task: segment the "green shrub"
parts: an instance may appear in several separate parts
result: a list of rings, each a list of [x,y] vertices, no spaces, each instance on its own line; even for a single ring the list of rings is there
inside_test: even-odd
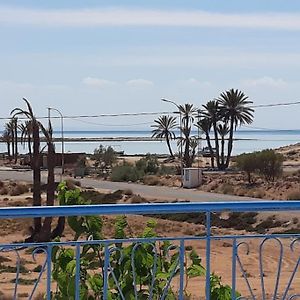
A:
[[[282,174],[282,169],[283,157],[281,154],[277,153],[273,150],[269,149],[262,151],[258,153],[257,162],[257,167],[259,171],[260,174],[264,176],[267,181],[273,181]]]
[[[137,169],[145,174],[156,174],[159,170],[159,165],[157,157],[148,153],[147,155],[136,162],[136,164],[135,164]]]
[[[99,146],[99,147],[94,150],[93,158],[95,161],[95,166],[98,167],[103,170],[113,166],[113,165],[117,160],[117,154],[113,148],[111,146],[105,147],[102,145]]]
[[[176,175],[177,170],[176,169],[175,167],[171,166],[167,166],[163,164],[159,169],[158,174],[161,175]]]
[[[255,153],[244,153],[236,157],[236,164],[239,170],[244,171],[247,175],[248,182],[251,183],[252,181],[251,174],[255,172],[257,169],[258,168],[257,163],[258,162],[257,157],[257,152],[253,152]]]
[[[282,174],[282,170],[283,156],[271,149],[268,149],[263,151],[246,154],[245,153],[240,155],[236,158],[237,167],[241,170],[247,173],[248,182],[251,183],[251,173],[257,172],[264,176],[267,181],[273,181]]]
[[[85,245],[80,248],[80,299],[87,300],[101,299],[103,295],[105,271],[103,267],[105,255],[109,252],[109,260],[107,288],[109,299],[113,300],[120,299],[120,288],[125,299],[149,299],[149,290],[152,290],[152,299],[158,299],[164,294],[168,300],[178,299],[177,293],[169,282],[173,276],[178,276],[180,272],[180,259],[178,246],[169,241],[162,241],[158,243],[154,241],[134,242],[130,244],[126,243],[107,244],[108,249],[101,243],[97,244]],[[52,246],[52,277],[58,286],[53,294],[51,299],[71,299],[75,298],[76,260],[75,248],[60,246]],[[95,240],[102,239],[103,220],[98,216],[88,216],[76,217],[67,217],[67,221],[74,234],[74,241],[83,236]],[[183,292],[187,294],[188,279],[205,275],[205,269],[199,256],[193,248],[186,249],[186,254],[184,270],[186,283]],[[211,287],[211,299],[216,299],[231,300],[231,286],[223,285],[220,278],[213,273],[210,277]],[[79,190],[68,190],[64,182],[59,187],[59,198],[64,205],[77,205],[88,204],[82,198]],[[128,225],[126,216],[117,216],[115,224],[114,237],[118,239],[125,239]],[[156,238],[156,222],[149,219],[140,238]],[[239,292],[236,297],[240,297]],[[155,272],[151,271],[157,268]],[[133,273],[136,275],[134,279]]]
[[[144,176],[144,172],[140,170],[139,170],[134,166],[130,164],[125,163],[125,164],[117,166],[112,169],[112,172],[110,178],[113,181],[118,181],[116,182],[125,181],[129,182],[127,181],[135,182],[139,180]]]

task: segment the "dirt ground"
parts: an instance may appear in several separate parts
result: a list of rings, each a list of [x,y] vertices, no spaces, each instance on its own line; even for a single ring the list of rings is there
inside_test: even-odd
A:
[[[300,243],[295,243],[295,251],[290,250],[292,239],[282,239],[281,244],[276,240],[267,241],[262,248],[261,254],[263,265],[263,276],[267,293],[271,293],[274,288],[279,259],[279,253],[282,245],[283,257],[280,274],[279,293],[283,292],[299,258]],[[205,234],[205,229],[203,225],[169,220],[157,219],[157,236],[180,237],[185,236],[190,237],[198,236],[199,240],[186,241],[185,247],[192,246],[203,259],[202,262],[205,267],[205,257],[206,245],[205,241],[199,238]],[[258,300],[261,296],[260,269],[259,267],[261,239],[249,239],[241,238],[236,242],[247,242],[249,247],[249,255],[247,255],[247,245],[240,245],[239,254],[243,269]],[[18,299],[27,298],[31,293],[35,282],[39,275],[40,270],[45,260],[44,253],[37,253],[34,258],[31,251],[25,249],[20,251],[21,265],[21,282],[18,289]],[[232,239],[213,240],[211,244],[211,271],[222,277],[222,281],[227,284],[232,285]],[[31,220],[27,219],[2,220],[0,224],[0,244],[4,244],[23,241],[28,236]],[[13,295],[17,256],[15,252],[1,252],[0,257],[0,295]],[[15,196],[0,195],[0,207],[15,206],[31,206],[31,193]],[[296,214],[276,214],[276,220],[281,220],[280,226],[268,229],[268,233],[286,230],[295,227],[299,228],[299,223]],[[150,217],[136,216],[129,216],[128,221],[129,225],[128,236],[139,236],[142,232],[144,225]],[[188,290],[192,295],[192,299],[204,299],[204,277],[189,279],[188,284]],[[237,289],[245,298],[251,295],[242,274],[240,267],[237,261],[236,276]],[[241,234],[241,236],[248,233],[244,230],[224,229],[212,226],[212,233],[216,236]],[[104,237],[112,237],[114,230],[114,216],[104,216]],[[293,293],[300,292],[300,270],[298,270],[289,292]],[[34,295],[37,296],[45,291],[46,282],[44,273]],[[62,240],[72,240],[73,236],[72,230],[67,226]],[[257,223],[267,219],[271,216],[275,217],[273,213],[266,213],[257,215]],[[178,287],[178,278],[173,278],[172,283],[174,287]],[[226,219],[226,213],[223,218]],[[55,285],[53,282],[53,290]]]

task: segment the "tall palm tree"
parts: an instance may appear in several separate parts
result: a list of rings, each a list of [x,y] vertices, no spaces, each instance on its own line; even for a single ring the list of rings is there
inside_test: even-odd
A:
[[[175,139],[175,134],[173,130],[175,129],[177,125],[175,117],[163,115],[164,116],[160,116],[157,120],[154,120],[155,124],[150,127],[156,128],[152,130],[152,137],[161,138],[165,138],[171,158],[175,158],[170,144],[170,140]]]
[[[219,124],[218,123],[217,129],[219,136],[220,134],[221,140],[221,160],[220,165],[221,169],[225,169],[225,155],[224,151],[225,147],[225,140],[226,134],[227,136],[229,132],[229,128],[227,122]]]
[[[210,119],[206,117],[197,121],[196,125],[195,126],[199,128],[205,135],[206,140],[208,148],[209,148],[211,160],[211,167],[214,168],[214,156],[215,156],[211,142],[210,135],[209,135],[212,125],[212,123]]]
[[[198,110],[193,104],[186,103],[186,104],[177,106],[181,115],[181,127],[180,129],[183,136],[182,136],[180,141],[181,145],[184,145],[184,150],[183,159],[185,167],[190,167],[192,166],[192,162],[190,158],[190,149],[191,135],[190,137],[191,131],[191,127]]]
[[[239,126],[243,124],[251,124],[253,121],[253,113],[254,111],[250,106],[253,102],[249,100],[247,96],[242,92],[237,89],[231,89],[226,91],[221,94],[217,100],[221,111],[225,121],[229,123],[230,128],[229,129],[229,135],[227,157],[225,167],[228,168],[230,160],[233,146],[233,138],[234,130]]]
[[[220,168],[220,164],[219,155],[220,157],[219,150],[219,140],[217,127],[217,123],[220,121],[221,117],[220,108],[218,102],[214,100],[210,100],[212,101],[208,101],[206,105],[203,105],[204,109],[205,109],[203,112],[204,117],[209,119],[212,125],[214,133],[215,147],[216,151],[216,157],[217,167]]]
[[[32,123],[33,150],[32,160],[33,178],[33,206],[41,206],[41,170],[40,147],[40,122],[36,118],[29,102],[27,99],[23,98],[26,104],[27,109],[16,108],[10,113],[15,117],[21,115],[26,116]],[[33,231],[31,237],[26,240],[28,241],[33,241],[35,236],[40,232],[41,228],[41,218],[34,218],[34,226]]]

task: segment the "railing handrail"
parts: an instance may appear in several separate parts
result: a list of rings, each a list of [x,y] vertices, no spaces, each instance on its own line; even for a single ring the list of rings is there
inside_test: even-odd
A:
[[[0,219],[15,218],[53,217],[58,216],[77,216],[100,215],[117,215],[124,214],[128,215],[161,214],[184,213],[218,212],[227,211],[237,212],[246,211],[295,211],[300,210],[300,201],[235,201],[233,202],[195,202],[173,203],[157,203],[135,204],[114,204],[92,205],[57,206],[29,207],[6,207],[0,208]]]

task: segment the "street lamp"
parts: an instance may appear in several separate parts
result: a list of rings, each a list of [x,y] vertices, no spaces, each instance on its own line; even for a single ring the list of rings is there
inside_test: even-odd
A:
[[[50,112],[51,110],[55,111],[60,115],[61,121],[61,135],[62,149],[62,153],[61,164],[62,168],[61,175],[62,177],[64,173],[64,132],[63,115],[58,109],[50,107],[48,107],[48,111],[49,121],[50,119]]]
[[[178,110],[180,121],[179,120],[180,132],[180,159],[181,177],[181,188],[183,185],[183,169],[182,152],[182,124],[181,111],[179,105],[175,102],[171,100],[163,98],[161,98],[161,101],[173,104],[174,105],[175,105]]]

